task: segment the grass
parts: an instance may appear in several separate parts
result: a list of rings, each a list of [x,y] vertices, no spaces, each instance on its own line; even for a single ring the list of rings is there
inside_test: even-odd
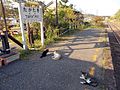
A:
[[[14,27],[12,28],[10,29],[12,30],[20,30],[20,27]]]
[[[37,49],[32,49],[32,48],[28,50],[19,50],[20,54],[20,59],[23,60],[29,60],[29,58],[30,56],[43,50],[43,48],[39,49],[41,50]]]
[[[104,29],[106,27],[102,26],[99,26],[94,25],[90,26],[84,29],[87,29],[96,28],[99,29]]]
[[[19,51],[20,53],[20,58],[22,59],[26,59],[28,55],[30,55],[32,52],[29,50],[21,50]]]
[[[55,42],[66,40],[65,37],[67,37],[74,34],[77,30],[78,32],[78,29],[74,30],[75,29],[69,29],[71,30],[67,30],[69,31],[67,32],[62,35],[55,38],[48,39],[45,41],[45,45],[50,45],[48,44],[57,43]]]

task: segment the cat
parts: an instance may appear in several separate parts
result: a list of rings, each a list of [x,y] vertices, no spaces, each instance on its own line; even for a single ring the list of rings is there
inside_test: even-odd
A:
[[[56,51],[53,52],[54,55],[52,57],[53,60],[57,60],[61,59],[61,55]]]
[[[46,49],[46,51],[45,49],[40,57],[41,58],[45,57],[49,51],[49,49]]]
[[[98,84],[98,83],[95,79],[94,77],[93,79],[93,77],[89,75],[90,74],[82,71],[81,70],[82,76],[81,74],[80,79],[84,80],[83,81],[79,83],[84,84],[96,87]]]

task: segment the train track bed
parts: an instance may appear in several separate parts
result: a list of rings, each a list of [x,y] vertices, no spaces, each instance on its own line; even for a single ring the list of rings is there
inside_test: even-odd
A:
[[[120,40],[118,37],[119,35],[118,34],[118,30],[120,30],[120,29],[116,28],[117,29],[113,32],[113,31],[115,28],[113,25],[112,25],[110,29],[112,29],[112,30],[108,30],[108,34],[110,43],[111,50],[112,60],[114,68],[114,75],[115,77],[117,90],[120,90],[120,44],[118,40]],[[116,33],[117,31],[117,35]],[[117,38],[117,39],[116,40],[116,38]]]

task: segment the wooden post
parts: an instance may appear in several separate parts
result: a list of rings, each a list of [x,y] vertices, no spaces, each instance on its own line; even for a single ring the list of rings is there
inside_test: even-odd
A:
[[[30,38],[30,27],[29,22],[26,23],[27,27],[28,37],[28,41],[30,45],[31,46],[32,46]]]

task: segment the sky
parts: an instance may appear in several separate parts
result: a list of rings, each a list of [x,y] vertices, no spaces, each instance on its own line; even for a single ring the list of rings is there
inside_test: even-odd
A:
[[[74,7],[78,10],[80,10],[85,13],[89,13],[97,15],[108,16],[110,16],[114,14],[118,11],[119,8],[120,10],[120,0],[69,0],[69,4],[70,3],[74,4]]]
[[[73,4],[74,5],[74,9],[75,8],[78,10],[82,11],[83,13],[96,14],[94,15],[108,16],[114,15],[118,10],[119,8],[120,10],[120,0],[68,0],[69,2],[69,4]],[[41,1],[50,2],[50,0],[49,0],[43,0]]]
[[[118,10],[119,8],[120,10],[120,0],[67,0],[69,1],[68,4],[73,4],[75,9],[77,9],[78,10],[83,12],[81,13],[92,14],[103,16],[111,16],[115,14]],[[55,3],[55,0],[38,0],[41,1],[45,1],[46,4],[50,2],[50,1],[54,1]]]

